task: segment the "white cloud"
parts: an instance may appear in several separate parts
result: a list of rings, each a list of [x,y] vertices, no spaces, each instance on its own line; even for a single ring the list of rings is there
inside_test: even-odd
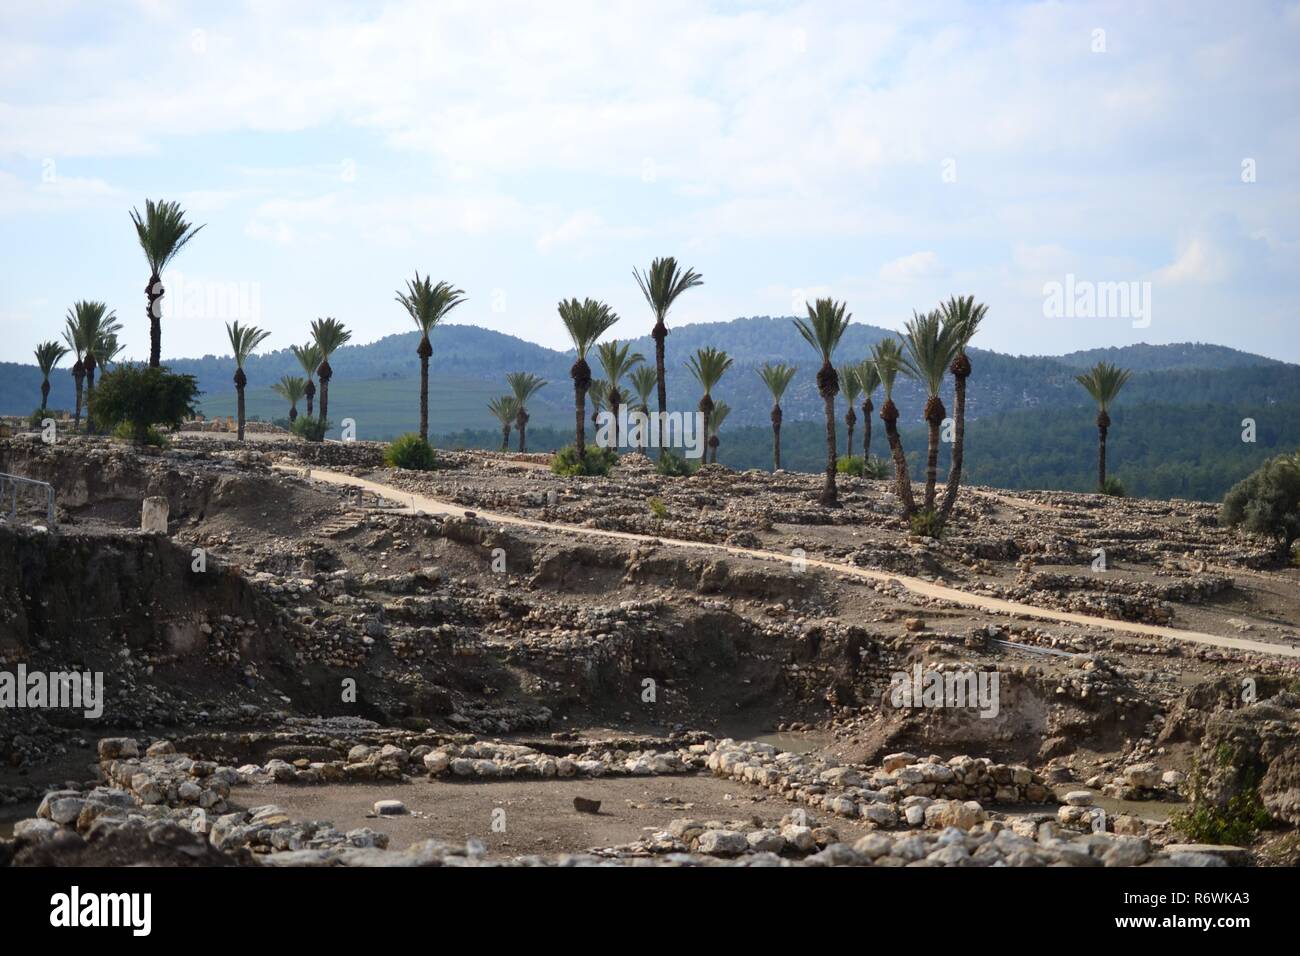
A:
[[[881,267],[879,274],[881,279],[890,282],[905,283],[938,277],[942,272],[938,255],[932,251],[919,251],[888,262]]]

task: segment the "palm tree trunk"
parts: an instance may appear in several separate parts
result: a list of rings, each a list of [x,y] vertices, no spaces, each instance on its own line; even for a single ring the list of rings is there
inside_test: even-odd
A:
[[[320,421],[323,423],[327,421],[328,393],[329,382],[332,375],[332,371],[326,359],[318,369],[318,376],[320,383],[319,394],[320,392]]]
[[[311,418],[313,414],[313,399],[316,393],[316,386],[310,377],[308,377],[304,393],[306,397],[306,415]]]
[[[1110,422],[1108,414],[1104,410],[1097,416],[1097,422],[1099,433],[1098,466],[1098,491],[1104,490],[1106,479],[1106,445],[1108,429]]]
[[[774,444],[773,448],[774,456],[774,471],[781,471],[781,450],[780,433],[783,415],[782,410],[779,403],[775,403],[770,416],[774,435]]]
[[[853,447],[853,438],[856,422],[856,413],[851,404],[845,416],[847,433],[846,438],[846,457],[852,457]]]
[[[937,476],[937,465],[941,426],[946,412],[942,403],[937,395],[930,395],[925,407],[925,419],[928,425],[928,439],[925,498],[925,511],[933,512],[935,504]]]
[[[655,342],[655,350],[657,381],[658,417],[655,423],[655,428],[662,428],[663,417],[666,412],[665,341],[668,331],[660,316],[651,332]],[[659,451],[658,457],[662,459],[664,452],[662,435],[659,435],[658,447]]]
[[[954,507],[961,479],[964,451],[964,415],[967,374],[954,374],[954,437],[949,474],[941,509],[941,521],[945,522]]]
[[[79,430],[83,400],[84,370],[84,363],[79,359],[72,369],[75,386],[75,402],[74,431]]]
[[[904,507],[904,518],[910,518],[915,511],[915,504],[912,493],[911,482],[906,459],[897,428],[898,411],[892,400],[887,400],[882,407],[881,416],[886,428],[887,438],[896,472],[896,492]]]
[[[160,367],[161,336],[161,319],[162,301],[164,290],[159,276],[155,272],[150,278],[146,291],[148,302],[147,311],[150,322],[150,367]]]
[[[86,410],[87,434],[94,434],[93,407],[93,398],[96,363],[94,357],[90,356],[85,363],[86,377]]]
[[[825,506],[833,506],[837,504],[836,470],[837,463],[835,418],[834,413],[834,394],[826,394],[824,400],[826,423],[826,443],[828,457],[824,485],[820,498],[820,503]]]
[[[575,380],[574,390],[575,412],[575,449],[580,460],[585,457],[585,388]]]
[[[526,427],[529,417],[524,406],[521,405],[517,414],[515,424],[518,435],[518,451],[522,453],[526,452]]]
[[[864,430],[863,441],[863,456],[864,470],[869,458],[869,451],[872,433],[871,413],[873,410],[873,404],[869,398],[864,401],[862,406]]]
[[[243,368],[238,366],[233,379],[237,393],[237,441],[243,442],[245,434],[245,388],[247,381]]]
[[[40,408],[43,413],[46,410],[48,401],[48,396],[50,389],[50,384],[47,376],[43,380],[41,387],[41,404]]]
[[[421,439],[427,442],[428,428],[428,374],[429,358],[432,351],[428,336],[424,335],[417,349],[420,360],[420,415],[419,434]]]
[[[508,452],[509,448],[509,437],[510,427],[508,424],[503,426],[503,438],[501,451]]]
[[[288,416],[291,423],[295,421],[298,416],[298,412],[296,408],[296,404],[292,405]]]

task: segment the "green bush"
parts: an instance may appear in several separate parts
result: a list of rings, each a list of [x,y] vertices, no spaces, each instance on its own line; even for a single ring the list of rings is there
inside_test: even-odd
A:
[[[862,477],[864,473],[864,464],[863,459],[859,456],[846,456],[837,458],[836,467],[836,471],[839,473],[858,477]]]
[[[133,426],[128,422],[121,422],[113,429],[113,437],[123,440],[134,441],[140,444],[161,448],[168,448],[169,440],[156,428],[151,426],[147,429],[143,438],[138,436]]]
[[[911,534],[938,539],[942,536],[944,529],[940,514],[935,510],[923,509],[913,514],[910,520]]]
[[[1108,476],[1100,489],[1100,493],[1108,496],[1117,497],[1126,497],[1126,492],[1124,486],[1116,476]]]
[[[41,428],[43,420],[47,417],[57,419],[58,415],[50,410],[45,410],[38,408],[33,411],[27,418],[27,423],[30,428],[38,429]]]
[[[557,475],[570,476],[606,476],[619,457],[612,449],[589,445],[585,448],[585,456],[579,460],[575,446],[570,445],[563,448],[555,454],[550,463],[550,470]]]
[[[1258,794],[1253,773],[1247,772],[1238,791],[1221,805],[1210,800],[1204,793],[1205,773],[1197,760],[1190,775],[1191,791],[1188,809],[1171,814],[1170,822],[1192,842],[1213,844],[1242,846],[1250,844],[1259,832],[1270,825],[1271,819]],[[1225,768],[1231,766],[1232,756],[1227,747],[1221,746],[1216,754],[1216,761]]]
[[[651,513],[656,520],[661,522],[667,519],[669,515],[668,509],[663,501],[658,497],[652,497],[647,500],[648,507]]]
[[[668,449],[664,449],[656,462],[656,470],[659,475],[670,477],[686,477],[692,474],[699,466],[698,462],[693,464],[691,460]]]
[[[1240,525],[1248,531],[1282,539],[1286,550],[1300,537],[1300,453],[1269,459],[1257,470],[1231,488],[1225,496],[1220,513],[1220,522],[1231,527]]]
[[[290,425],[291,432],[299,437],[311,442],[321,442],[330,427],[330,423],[316,417],[301,415]]]
[[[865,462],[863,473],[865,477],[872,479],[884,479],[892,473],[892,463],[888,463],[880,458],[872,456]]]
[[[435,457],[433,447],[416,433],[406,433],[395,440],[385,449],[384,460],[388,466],[412,470],[432,470],[435,466]]]
[[[97,426],[112,430],[116,434],[125,424],[129,438],[140,443],[148,442],[150,426],[165,425],[178,430],[184,418],[194,414],[193,404],[199,392],[195,378],[191,375],[170,373],[166,368],[149,367],[139,364],[125,363],[105,374],[96,386],[92,406],[88,411]]]

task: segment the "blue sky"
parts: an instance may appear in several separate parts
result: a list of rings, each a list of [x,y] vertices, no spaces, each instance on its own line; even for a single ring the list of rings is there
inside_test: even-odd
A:
[[[416,269],[462,286],[470,297],[454,318],[564,348],[555,302],[570,295],[604,298],[624,317],[617,334],[645,334],[651,322],[630,270],[671,254],[705,274],[705,285],[681,299],[670,324],[789,313],[807,297],[845,298],[856,320],[891,327],[953,293],[973,293],[991,308],[977,345],[1023,354],[1142,342],[1209,341],[1300,362],[1300,3],[614,3],[79,3],[52,1],[0,9],[0,360],[30,361],[35,343],[54,336],[74,299],[105,299],[124,322],[128,356],[147,355],[146,268],[127,215],[147,197],[179,200],[204,228],[165,276],[164,356],[228,352],[223,319],[249,318],[273,333],[264,349],[304,340],[313,317],[338,316],[362,342],[411,327],[393,294]],[[1150,324],[1136,328],[1127,316],[1045,316],[1044,285],[1070,276],[1088,283],[1150,283]]]

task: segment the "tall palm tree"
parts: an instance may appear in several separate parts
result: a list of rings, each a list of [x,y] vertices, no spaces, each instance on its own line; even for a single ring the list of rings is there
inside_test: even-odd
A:
[[[783,395],[797,371],[796,367],[782,363],[774,365],[769,362],[756,371],[772,395],[773,403],[770,417],[773,429],[774,441],[773,448],[774,460],[773,471],[781,470],[781,443],[780,434],[783,415],[780,403]]]
[[[496,417],[502,428],[502,452],[509,450],[509,435],[512,424],[514,424],[519,408],[518,400],[512,395],[506,395],[491,400],[488,404],[489,411]]]
[[[903,359],[901,342],[895,338],[888,338],[872,345],[872,357],[882,385],[884,399],[880,416],[885,425],[887,438],[895,468],[896,492],[904,507],[904,517],[910,519],[915,511],[915,505],[908,466],[897,427],[899,412],[892,398],[893,389]]]
[[[70,369],[75,385],[74,431],[79,429],[83,399],[83,391],[85,376],[84,357],[84,347],[79,326],[70,312],[66,319],[63,333],[63,338],[76,358],[76,362]]]
[[[733,364],[733,360],[726,352],[710,346],[698,349],[685,364],[704,392],[697,407],[703,416],[703,432],[707,440],[710,433],[710,425],[714,404],[711,393],[723,375]],[[704,458],[707,462],[707,449]]]
[[[1111,422],[1108,410],[1120,391],[1131,375],[1131,371],[1105,362],[1101,362],[1085,372],[1076,376],[1076,380],[1082,385],[1097,404],[1099,409],[1096,421],[1099,433],[1098,468],[1098,489],[1104,492],[1106,483],[1106,447],[1107,435]]]
[[[315,345],[321,354],[317,372],[320,383],[320,422],[326,422],[328,418],[328,388],[333,372],[328,358],[351,338],[351,334],[340,321],[328,317],[314,320],[311,327]]]
[[[824,485],[819,499],[824,507],[837,505],[836,469],[837,465],[834,402],[839,390],[838,375],[832,363],[833,354],[851,319],[851,314],[846,313],[846,303],[835,303],[831,298],[822,298],[807,307],[807,319],[795,318],[794,322],[801,335],[821,355],[822,363],[817,375],[818,390],[823,398],[826,418],[827,466]]]
[[[580,302],[575,297],[558,303],[558,312],[575,348],[576,357],[570,371],[574,387],[575,415],[575,448],[579,459],[585,458],[585,400],[587,390],[591,383],[591,370],[586,358],[591,348],[604,333],[618,321],[619,317],[604,303],[587,298]]]
[[[916,313],[907,323],[903,339],[904,351],[902,368],[906,374],[924,386],[928,396],[922,415],[929,428],[924,508],[927,513],[934,513],[937,476],[937,464],[941,427],[947,412],[939,395],[945,373],[957,356],[957,326],[943,323],[939,311],[935,310],[923,315]]]
[[[874,361],[867,359],[856,365],[856,376],[863,399],[862,407],[864,432],[863,439],[863,455],[864,467],[870,458],[870,448],[872,433],[871,413],[874,409],[872,395],[879,386],[881,381],[878,367]]]
[[[87,432],[93,433],[94,426],[93,403],[95,371],[100,364],[100,355],[106,355],[107,336],[114,335],[121,330],[121,325],[116,322],[115,312],[109,310],[104,302],[83,300],[75,303],[69,313],[69,319],[75,322],[83,349],[83,361],[86,379]]]
[[[528,372],[513,372],[507,374],[506,379],[518,405],[515,422],[519,437],[518,450],[522,453],[526,452],[526,427],[530,417],[526,409],[526,404],[548,382],[540,377]]]
[[[665,320],[669,310],[678,297],[686,290],[701,285],[703,281],[702,276],[689,267],[683,272],[673,257],[655,258],[646,274],[633,269],[634,276],[647,302],[651,306],[656,321],[651,333],[655,343],[655,348],[659,421],[658,428],[662,428],[662,416],[666,412],[665,339],[668,333]]]
[[[241,327],[237,319],[233,324],[227,323],[226,328],[236,364],[234,378],[237,394],[237,440],[243,441],[245,433],[245,388],[247,381],[243,366],[256,347],[269,336],[269,332],[250,326]]]
[[[855,404],[861,391],[861,386],[857,376],[857,366],[849,365],[840,369],[838,373],[846,399],[847,409],[844,418],[846,426],[846,457],[851,457],[853,453],[853,437],[857,419]]]
[[[710,417],[710,430],[708,445],[712,452],[712,462],[717,463],[718,456],[719,438],[719,433],[721,426],[729,415],[731,408],[726,402],[720,401],[715,404]]]
[[[306,381],[303,377],[285,375],[276,383],[272,385],[272,390],[278,395],[290,403],[288,418],[291,423],[298,417],[297,402],[304,397]]]
[[[432,349],[429,337],[431,331],[451,310],[466,301],[464,292],[442,281],[434,285],[427,274],[422,280],[417,270],[413,281],[407,281],[407,291],[398,293],[396,300],[403,305],[421,333],[421,337],[417,350],[420,360],[420,417],[419,436],[427,442],[428,428],[428,367]]]
[[[316,389],[313,379],[321,361],[320,349],[313,342],[309,342],[301,346],[291,345],[290,349],[305,373],[305,379],[304,396],[306,400],[306,415],[311,418],[313,411],[313,399],[316,393]]]
[[[616,447],[622,447],[618,429],[618,418],[620,406],[624,403],[624,397],[620,389],[621,380],[637,366],[644,362],[644,356],[638,352],[630,353],[630,343],[613,340],[598,344],[597,349],[599,361],[608,383],[604,396],[607,402],[609,410],[614,417],[614,435]]]
[[[150,322],[150,367],[160,367],[162,299],[165,291],[161,282],[161,276],[166,267],[203,226],[194,227],[185,220],[185,213],[177,202],[146,200],[146,211],[143,217],[133,208],[131,215],[139,242],[149,264],[151,275],[145,291],[148,301],[147,312]]]
[[[658,378],[656,370],[648,365],[638,365],[631,373],[629,377],[632,385],[637,394],[639,404],[637,408],[646,418],[646,424],[641,433],[641,450],[645,452],[649,442],[649,420],[650,410],[648,404],[650,394],[656,390]]]
[[[952,297],[940,306],[944,324],[953,326],[957,353],[949,369],[954,379],[954,436],[949,473],[940,512],[941,523],[946,521],[955,503],[961,478],[964,454],[964,430],[966,383],[972,369],[966,348],[987,312],[987,305],[975,303],[973,295],[964,297]]]
[[[47,406],[50,387],[49,378],[50,374],[59,361],[68,353],[68,349],[56,341],[48,341],[38,345],[34,353],[37,363],[42,375],[40,411],[44,412]]]

